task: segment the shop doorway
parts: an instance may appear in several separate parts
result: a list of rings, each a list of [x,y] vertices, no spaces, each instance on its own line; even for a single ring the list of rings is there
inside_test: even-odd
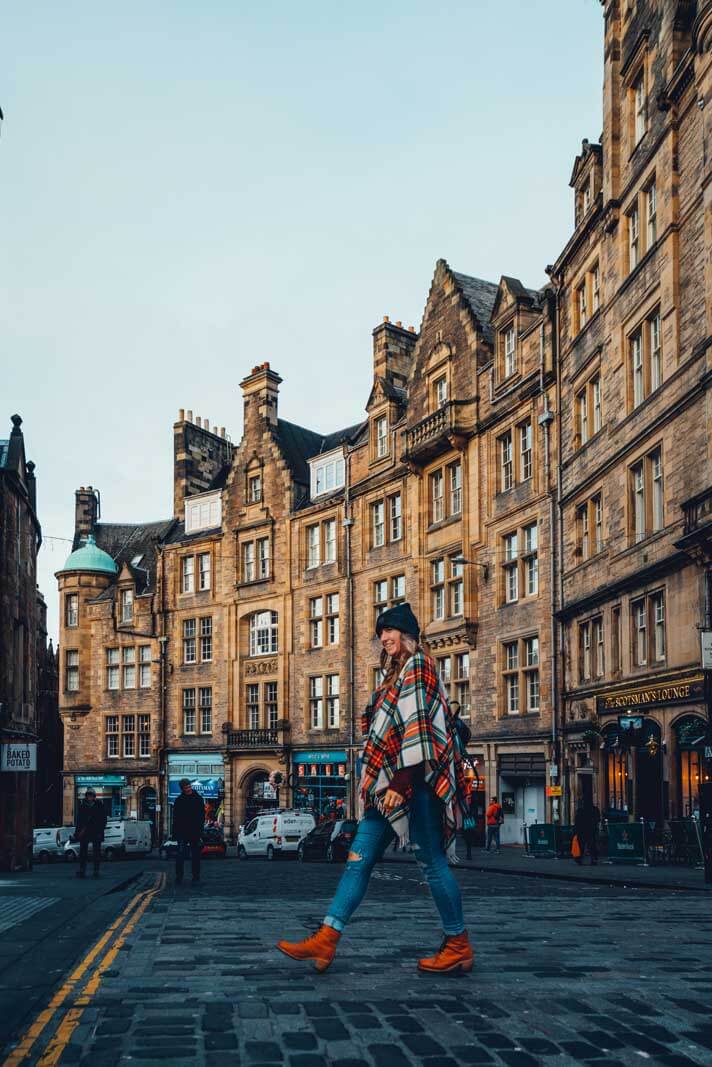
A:
[[[269,772],[260,770],[250,774],[245,783],[245,810],[244,819],[245,825],[253,819],[259,812],[275,809],[279,806],[276,792],[269,782]]]
[[[657,723],[650,719],[644,719],[640,735],[635,746],[635,778],[636,818],[645,820],[651,828],[660,825],[663,817],[663,768],[661,734],[660,728]]]
[[[628,820],[632,813],[636,820],[644,819],[651,830],[662,823],[664,811],[663,753],[660,727],[654,720],[640,716],[621,716],[617,724],[609,724],[603,731],[606,766],[606,786],[605,817],[612,821]]]
[[[139,798],[139,819],[143,821],[149,821],[151,825],[152,839],[155,844],[156,838],[156,790],[152,787],[145,787],[140,791]]]

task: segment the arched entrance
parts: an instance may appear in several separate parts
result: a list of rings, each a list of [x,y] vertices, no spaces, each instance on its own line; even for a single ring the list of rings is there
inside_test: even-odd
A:
[[[676,743],[677,757],[677,776],[676,787],[677,815],[684,818],[689,817],[699,808],[700,783],[709,780],[704,759],[705,740],[707,729],[707,722],[698,715],[686,715],[677,721],[673,726]]]
[[[604,815],[611,820],[629,818],[632,814],[637,819],[645,819],[651,826],[660,824],[663,816],[663,767],[661,733],[660,726],[652,719],[639,716],[621,716],[618,722],[607,725],[602,732],[604,740],[604,792],[605,802]]]
[[[246,825],[251,820],[261,811],[270,810],[278,807],[278,801],[275,791],[269,784],[269,773],[265,770],[256,770],[247,776],[244,785],[244,821]]]
[[[152,787],[143,787],[139,794],[139,819],[150,821],[152,829],[152,837],[155,843],[157,830],[156,815],[156,790]]]

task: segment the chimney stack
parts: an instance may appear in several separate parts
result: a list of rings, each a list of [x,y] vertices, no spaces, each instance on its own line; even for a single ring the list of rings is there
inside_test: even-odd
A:
[[[392,324],[388,316],[383,316],[383,322],[373,330],[374,379],[379,378],[384,379],[396,387],[405,388],[411,372],[413,363],[413,353],[418,337],[413,327],[405,328],[400,320]]]
[[[99,517],[99,507],[98,492],[94,490],[92,486],[81,487],[75,493],[75,528],[74,535],[76,544],[80,539],[84,539],[92,532]]]
[[[269,425],[276,427],[278,419],[278,400],[279,386],[282,380],[278,374],[271,370],[269,362],[265,362],[260,365],[254,366],[251,372],[241,383],[245,407],[245,425],[250,420],[257,418],[261,419]]]

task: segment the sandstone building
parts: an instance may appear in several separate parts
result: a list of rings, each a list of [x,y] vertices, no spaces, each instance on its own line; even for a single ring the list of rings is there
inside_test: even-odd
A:
[[[707,773],[703,749],[707,723],[697,627],[712,628],[709,585],[712,488],[710,445],[710,224],[707,160],[712,3],[605,2],[604,130],[600,143],[585,141],[573,167],[574,230],[540,290],[507,276],[492,284],[437,263],[419,332],[385,319],[373,332],[373,383],[353,426],[326,435],[282,418],[281,378],[267,362],[254,367],[241,383],[245,418],[239,443],[184,410],[174,426],[174,508],[172,518],[135,527],[101,523],[96,490],[78,490],[74,551],[58,576],[62,601],[62,703],[67,732],[65,820],[90,782],[115,810],[148,815],[166,830],[180,776],[191,776],[229,832],[271,803],[352,808],[360,748],[359,715],[378,679],[377,613],[409,599],[452,698],[470,723],[481,798],[501,793],[505,810],[504,842],[521,842],[524,824],[569,818],[577,796],[591,795],[611,817],[658,820],[693,809],[696,785]],[[266,779],[275,769],[286,777],[278,796]]]

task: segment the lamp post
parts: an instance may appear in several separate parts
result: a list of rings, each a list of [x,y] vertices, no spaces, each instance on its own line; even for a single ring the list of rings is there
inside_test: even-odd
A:
[[[488,581],[489,571],[488,563],[482,563],[472,560],[460,555],[458,556],[451,557],[451,562],[455,564],[466,564],[480,567],[483,572],[482,576],[484,581]]]

